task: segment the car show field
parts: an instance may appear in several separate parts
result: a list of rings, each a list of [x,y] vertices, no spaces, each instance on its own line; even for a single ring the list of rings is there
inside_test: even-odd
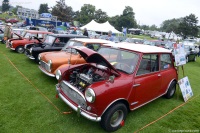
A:
[[[43,74],[38,68],[38,64],[30,60],[23,54],[18,54],[14,51],[5,48],[5,44],[0,44],[0,77],[1,75],[0,84],[0,131],[1,133],[18,132],[61,132],[78,133],[82,132],[91,133],[95,132],[96,133],[105,132],[100,126],[99,122],[93,122],[81,116],[79,117],[75,111],[74,111],[60,99],[56,97],[56,91],[55,86],[58,82],[55,78],[49,77]],[[188,76],[193,92],[194,96],[186,102],[184,102],[180,89],[177,85],[175,96],[171,99],[166,99],[161,97],[146,105],[140,108],[128,113],[124,126],[117,131],[118,133],[149,132],[161,132],[165,133],[172,132],[192,132],[200,132],[200,94],[199,76],[200,60],[197,56],[196,62],[191,62],[184,65],[184,77],[181,67],[179,69],[179,79]]]

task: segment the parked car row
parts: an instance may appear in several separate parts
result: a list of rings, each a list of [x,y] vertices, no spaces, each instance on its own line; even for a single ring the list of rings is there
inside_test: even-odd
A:
[[[105,130],[111,132],[115,131],[124,125],[128,112],[136,109],[162,96],[167,98],[171,98],[175,95],[178,76],[174,64],[173,56],[170,50],[164,48],[142,44],[129,42],[120,42],[116,43],[101,39],[90,39],[84,36],[65,34],[53,34],[50,32],[27,30],[25,30],[21,36],[17,34],[19,38],[11,39],[9,41],[10,50],[15,50],[19,53],[24,53],[28,58],[36,60],[39,64],[39,70],[48,76],[54,77],[58,80],[58,84],[56,84],[56,93],[65,103],[83,117],[93,121],[100,122],[101,127]]]

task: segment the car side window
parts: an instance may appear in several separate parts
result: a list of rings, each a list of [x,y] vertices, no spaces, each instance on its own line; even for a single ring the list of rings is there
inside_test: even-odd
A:
[[[86,44],[86,47],[92,50],[97,51],[100,47],[102,45],[98,44]]]
[[[38,34],[38,38],[41,39],[43,39],[43,34]]]
[[[56,38],[54,46],[57,47],[64,47],[64,46],[68,41],[70,38],[60,37],[61,38]]]
[[[137,75],[141,75],[146,74],[153,72],[159,71],[159,55],[157,54],[144,54],[140,63],[139,69],[138,70]]]
[[[171,58],[170,54],[161,54],[161,70],[165,70],[166,69],[171,68],[172,64],[171,63]]]

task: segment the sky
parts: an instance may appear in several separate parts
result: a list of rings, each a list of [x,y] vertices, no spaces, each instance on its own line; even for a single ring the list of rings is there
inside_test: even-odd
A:
[[[124,9],[125,9],[125,6],[129,6],[133,8],[133,12],[135,13],[135,18],[138,24],[143,25],[152,25],[154,24],[159,27],[163,21],[170,19],[184,17],[189,15],[192,13],[196,15],[194,16],[198,17],[199,22],[200,20],[200,0],[65,0],[66,5],[72,7],[73,11],[77,11],[81,9],[81,7],[85,4],[90,4],[95,6],[97,11],[98,8],[107,13],[107,15],[111,17],[111,16],[120,15],[122,14]],[[18,5],[27,8],[38,10],[41,3],[42,4],[47,3],[49,7],[56,5],[56,0],[9,0],[11,5],[15,6]],[[3,0],[0,0],[1,4]]]

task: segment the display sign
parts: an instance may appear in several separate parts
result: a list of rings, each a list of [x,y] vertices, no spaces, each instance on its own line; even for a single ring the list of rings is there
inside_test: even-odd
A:
[[[186,59],[185,55],[186,55],[184,48],[184,45],[182,44],[174,44],[173,47],[173,54],[175,58],[175,62],[176,66],[180,66],[186,64]]]
[[[49,13],[43,13],[42,12],[41,17],[46,18],[51,18],[53,16]]]
[[[183,77],[185,78],[180,79],[178,82],[179,85],[183,96],[183,98],[185,102],[190,98],[193,96],[192,88],[191,87],[189,82],[188,77]]]

